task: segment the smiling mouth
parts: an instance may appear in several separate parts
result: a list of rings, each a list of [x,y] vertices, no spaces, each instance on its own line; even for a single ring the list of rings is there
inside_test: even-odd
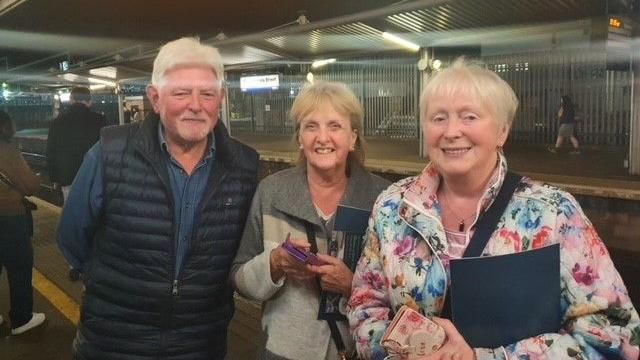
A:
[[[450,148],[440,149],[442,150],[444,154],[449,155],[456,156],[460,156],[465,154],[472,148],[470,147],[465,147],[463,148]]]
[[[319,154],[329,154],[335,152],[335,150],[330,148],[318,148],[314,150],[314,151]]]

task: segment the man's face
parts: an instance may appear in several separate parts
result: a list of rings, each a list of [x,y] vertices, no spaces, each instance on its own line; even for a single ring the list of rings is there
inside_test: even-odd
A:
[[[207,141],[207,136],[217,124],[221,102],[224,98],[224,92],[216,74],[208,67],[195,66],[174,68],[165,73],[162,84],[158,87],[153,85],[148,87],[147,94],[165,129],[165,136],[169,144],[184,147],[192,147]]]

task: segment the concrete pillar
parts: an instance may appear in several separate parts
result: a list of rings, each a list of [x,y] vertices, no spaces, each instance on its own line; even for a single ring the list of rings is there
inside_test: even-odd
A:
[[[630,134],[629,157],[628,155],[629,167],[629,174],[634,175],[640,175],[640,41],[634,40],[632,47],[632,94]],[[638,39],[640,35],[640,23],[635,22],[634,39]]]
[[[419,153],[420,157],[425,158],[427,157],[426,150],[424,144],[423,124],[422,124],[420,111],[419,106],[420,97],[422,90],[427,82],[431,74],[432,70],[433,50],[430,48],[421,48],[420,51],[419,58],[417,66],[420,71],[419,87],[418,96],[418,111],[416,111],[418,124],[419,124]]]
[[[225,83],[225,85],[223,85],[224,93],[225,95],[221,105],[220,112],[220,119],[218,120],[222,121],[228,130],[228,131],[231,136],[232,131],[229,119],[230,119],[229,112],[229,103],[228,88]]]
[[[116,87],[115,90],[117,95],[118,111],[119,124],[122,125],[125,123],[124,120],[124,111],[123,107],[124,99],[124,95],[119,83]]]

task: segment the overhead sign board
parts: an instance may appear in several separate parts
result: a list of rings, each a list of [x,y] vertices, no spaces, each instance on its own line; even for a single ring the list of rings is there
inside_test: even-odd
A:
[[[269,75],[241,76],[240,80],[240,86],[242,91],[262,89],[272,89],[274,90],[279,88],[279,74],[271,74]]]

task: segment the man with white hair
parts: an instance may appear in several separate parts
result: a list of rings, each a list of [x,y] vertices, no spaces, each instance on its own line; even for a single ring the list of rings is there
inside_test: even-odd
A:
[[[231,263],[236,252],[257,180],[258,155],[255,151],[231,138],[218,115],[224,97],[222,60],[217,50],[192,38],[183,38],[166,44],[160,50],[154,62],[152,82],[147,88],[147,95],[155,111],[142,122],[103,129],[100,140],[88,153],[75,180],[60,221],[58,243],[69,264],[83,271],[86,289],[81,310],[81,319],[73,346],[75,359],[221,359],[225,358],[227,326],[234,312],[233,291],[227,281]]]

